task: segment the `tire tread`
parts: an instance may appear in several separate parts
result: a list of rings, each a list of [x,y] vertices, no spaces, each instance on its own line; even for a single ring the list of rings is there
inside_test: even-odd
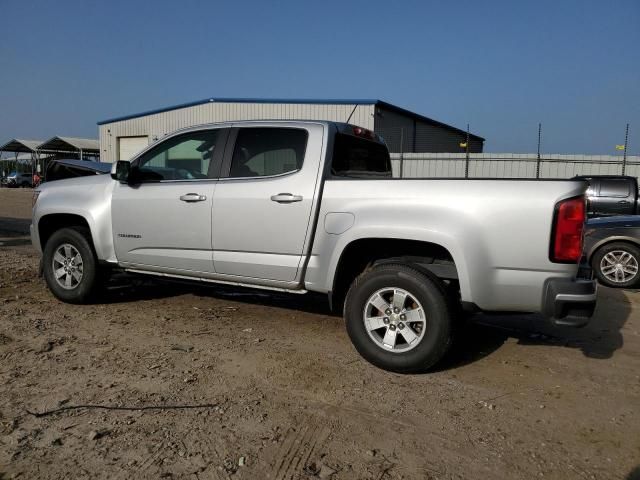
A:
[[[344,316],[349,335],[357,350],[369,361],[380,368],[401,373],[413,373],[426,371],[442,359],[451,346],[453,339],[453,320],[455,309],[451,297],[440,280],[409,265],[399,263],[397,264],[386,264],[371,268],[366,270],[356,277],[349,289],[345,298]],[[376,345],[374,350],[379,349],[378,355],[371,355],[369,351],[359,346],[360,340],[354,337],[354,329],[350,327],[350,322],[357,322],[361,320],[349,318],[352,303],[363,283],[369,281],[373,278],[387,274],[399,275],[404,274],[412,281],[422,284],[428,288],[434,288],[436,293],[440,296],[442,301],[440,306],[443,310],[441,314],[447,323],[443,341],[437,341],[431,351],[422,354],[425,360],[424,362],[407,364],[400,356],[405,354],[385,352]],[[395,359],[388,355],[397,355]],[[367,336],[366,341],[372,342]],[[429,307],[422,305],[425,309]]]

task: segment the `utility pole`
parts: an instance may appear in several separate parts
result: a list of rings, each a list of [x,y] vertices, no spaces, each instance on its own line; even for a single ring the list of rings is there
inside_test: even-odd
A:
[[[627,148],[628,146],[628,139],[629,123],[626,124],[625,136],[625,140],[623,153],[622,174],[623,175],[625,175],[626,167]]]

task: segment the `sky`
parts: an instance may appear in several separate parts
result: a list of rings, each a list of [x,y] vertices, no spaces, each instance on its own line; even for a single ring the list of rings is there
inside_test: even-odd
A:
[[[538,122],[542,124],[542,153],[620,154],[614,145],[624,143],[625,125],[630,124],[628,154],[640,154],[640,0],[404,1],[249,1],[143,0],[79,1],[0,0],[0,144],[12,138],[47,139],[55,135],[97,137],[97,121],[210,97],[313,98],[378,98],[457,127],[485,137],[486,152],[531,153],[537,149]]]

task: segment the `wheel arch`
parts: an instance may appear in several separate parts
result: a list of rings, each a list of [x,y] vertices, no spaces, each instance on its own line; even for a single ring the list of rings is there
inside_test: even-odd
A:
[[[595,254],[603,248],[613,243],[628,243],[640,249],[640,240],[632,237],[626,236],[613,236],[601,240],[592,246],[587,254],[587,259],[590,264]]]
[[[57,231],[63,228],[83,227],[87,229],[89,233],[89,243],[95,249],[96,248],[91,230],[91,227],[87,219],[83,216],[78,214],[64,213],[53,213],[42,216],[38,222],[38,235],[41,248],[43,252],[49,238]]]
[[[340,309],[350,285],[359,274],[376,265],[391,264],[403,264],[411,266],[417,270],[437,280],[448,280],[458,285],[459,275],[458,265],[449,249],[438,243],[420,240],[377,237],[366,237],[352,240],[341,251],[333,272],[329,300],[333,309]]]

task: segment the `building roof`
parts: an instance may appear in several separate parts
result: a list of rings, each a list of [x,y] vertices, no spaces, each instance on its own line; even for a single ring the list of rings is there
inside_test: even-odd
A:
[[[45,142],[42,142],[38,147],[39,150],[73,152],[81,150],[88,153],[93,152],[99,152],[99,142],[95,139],[70,137],[65,137],[55,136]]]
[[[464,130],[458,128],[438,121],[405,109],[381,100],[377,100],[376,105],[413,118],[416,120],[420,121],[451,130],[466,136],[467,132]],[[469,133],[469,138],[472,139],[484,142],[485,138],[479,136],[471,133]]]
[[[340,105],[373,105],[392,110],[420,121],[445,128],[466,135],[466,131],[454,127],[378,99],[280,99],[276,98],[272,99],[256,98],[209,98],[201,100],[170,106],[163,108],[108,119],[98,122],[97,125],[102,125],[146,116],[189,107],[210,103],[250,103],[273,104],[317,104]],[[483,141],[486,139],[473,134],[469,134],[470,138]]]
[[[27,153],[32,153],[36,151],[38,147],[42,142],[41,140],[32,140],[12,139],[0,147],[0,151],[14,152]]]

